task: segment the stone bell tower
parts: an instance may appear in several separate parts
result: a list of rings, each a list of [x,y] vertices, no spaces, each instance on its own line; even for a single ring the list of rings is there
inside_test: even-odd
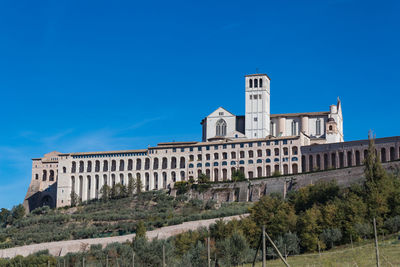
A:
[[[247,138],[263,138],[267,137],[270,133],[270,78],[265,74],[252,74],[245,76],[245,81],[246,99],[245,103],[246,107],[245,120],[245,134]]]

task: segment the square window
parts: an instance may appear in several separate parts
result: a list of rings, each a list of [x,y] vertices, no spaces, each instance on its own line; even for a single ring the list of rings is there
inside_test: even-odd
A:
[[[185,149],[183,148],[181,148],[181,152],[184,152]]]
[[[235,144],[233,144],[232,143],[231,148],[235,148]]]
[[[258,118],[256,117],[254,117],[254,121],[257,122],[258,120]]]
[[[190,147],[190,152],[194,151],[193,150],[193,147]]]

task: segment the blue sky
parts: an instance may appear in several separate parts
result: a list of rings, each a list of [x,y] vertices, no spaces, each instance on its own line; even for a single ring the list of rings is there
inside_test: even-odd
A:
[[[260,71],[271,76],[271,113],[326,111],[339,95],[343,106],[345,141],[366,138],[369,129],[373,129],[378,137],[400,135],[400,128],[397,117],[399,104],[400,42],[399,1],[373,1],[341,0],[309,1],[94,1],[60,0],[56,1],[2,0],[0,4],[0,126],[0,206],[9,208],[23,201],[31,176],[31,159],[55,150],[65,152],[144,148],[159,142],[201,140],[200,120],[220,106],[238,115],[244,113],[244,75]]]

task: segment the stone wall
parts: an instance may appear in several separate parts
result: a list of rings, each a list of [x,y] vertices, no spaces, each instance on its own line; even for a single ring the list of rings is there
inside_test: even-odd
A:
[[[249,181],[212,184],[212,187],[204,192],[200,193],[194,190],[190,190],[187,195],[191,198],[195,198],[205,200],[214,200],[219,203],[226,202],[235,202],[233,201],[244,202],[250,201],[254,202],[260,199],[260,197],[273,193],[277,193],[285,196],[289,191],[294,190],[322,181],[330,181],[335,180],[340,187],[345,187],[355,183],[362,183],[364,179],[364,166],[357,166],[359,167],[354,167],[324,171],[293,175],[276,177],[274,178],[254,179]],[[395,162],[385,163],[381,164],[389,171],[400,170],[400,161]],[[175,195],[176,193],[173,189],[171,194]]]

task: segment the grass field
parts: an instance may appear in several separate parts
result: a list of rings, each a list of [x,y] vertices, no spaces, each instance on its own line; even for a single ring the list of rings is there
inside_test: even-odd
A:
[[[365,242],[355,245],[353,249],[351,246],[345,246],[319,254],[306,254],[290,257],[288,257],[288,263],[294,267],[305,267],[322,266],[349,267],[356,266],[363,267],[376,266],[375,249],[372,241]],[[380,262],[380,266],[400,266],[400,242],[395,239],[390,239],[380,242],[379,241]],[[271,267],[286,266],[279,260],[268,260],[266,266]],[[263,265],[259,262],[255,265],[259,267]],[[252,265],[244,265],[248,267]]]

